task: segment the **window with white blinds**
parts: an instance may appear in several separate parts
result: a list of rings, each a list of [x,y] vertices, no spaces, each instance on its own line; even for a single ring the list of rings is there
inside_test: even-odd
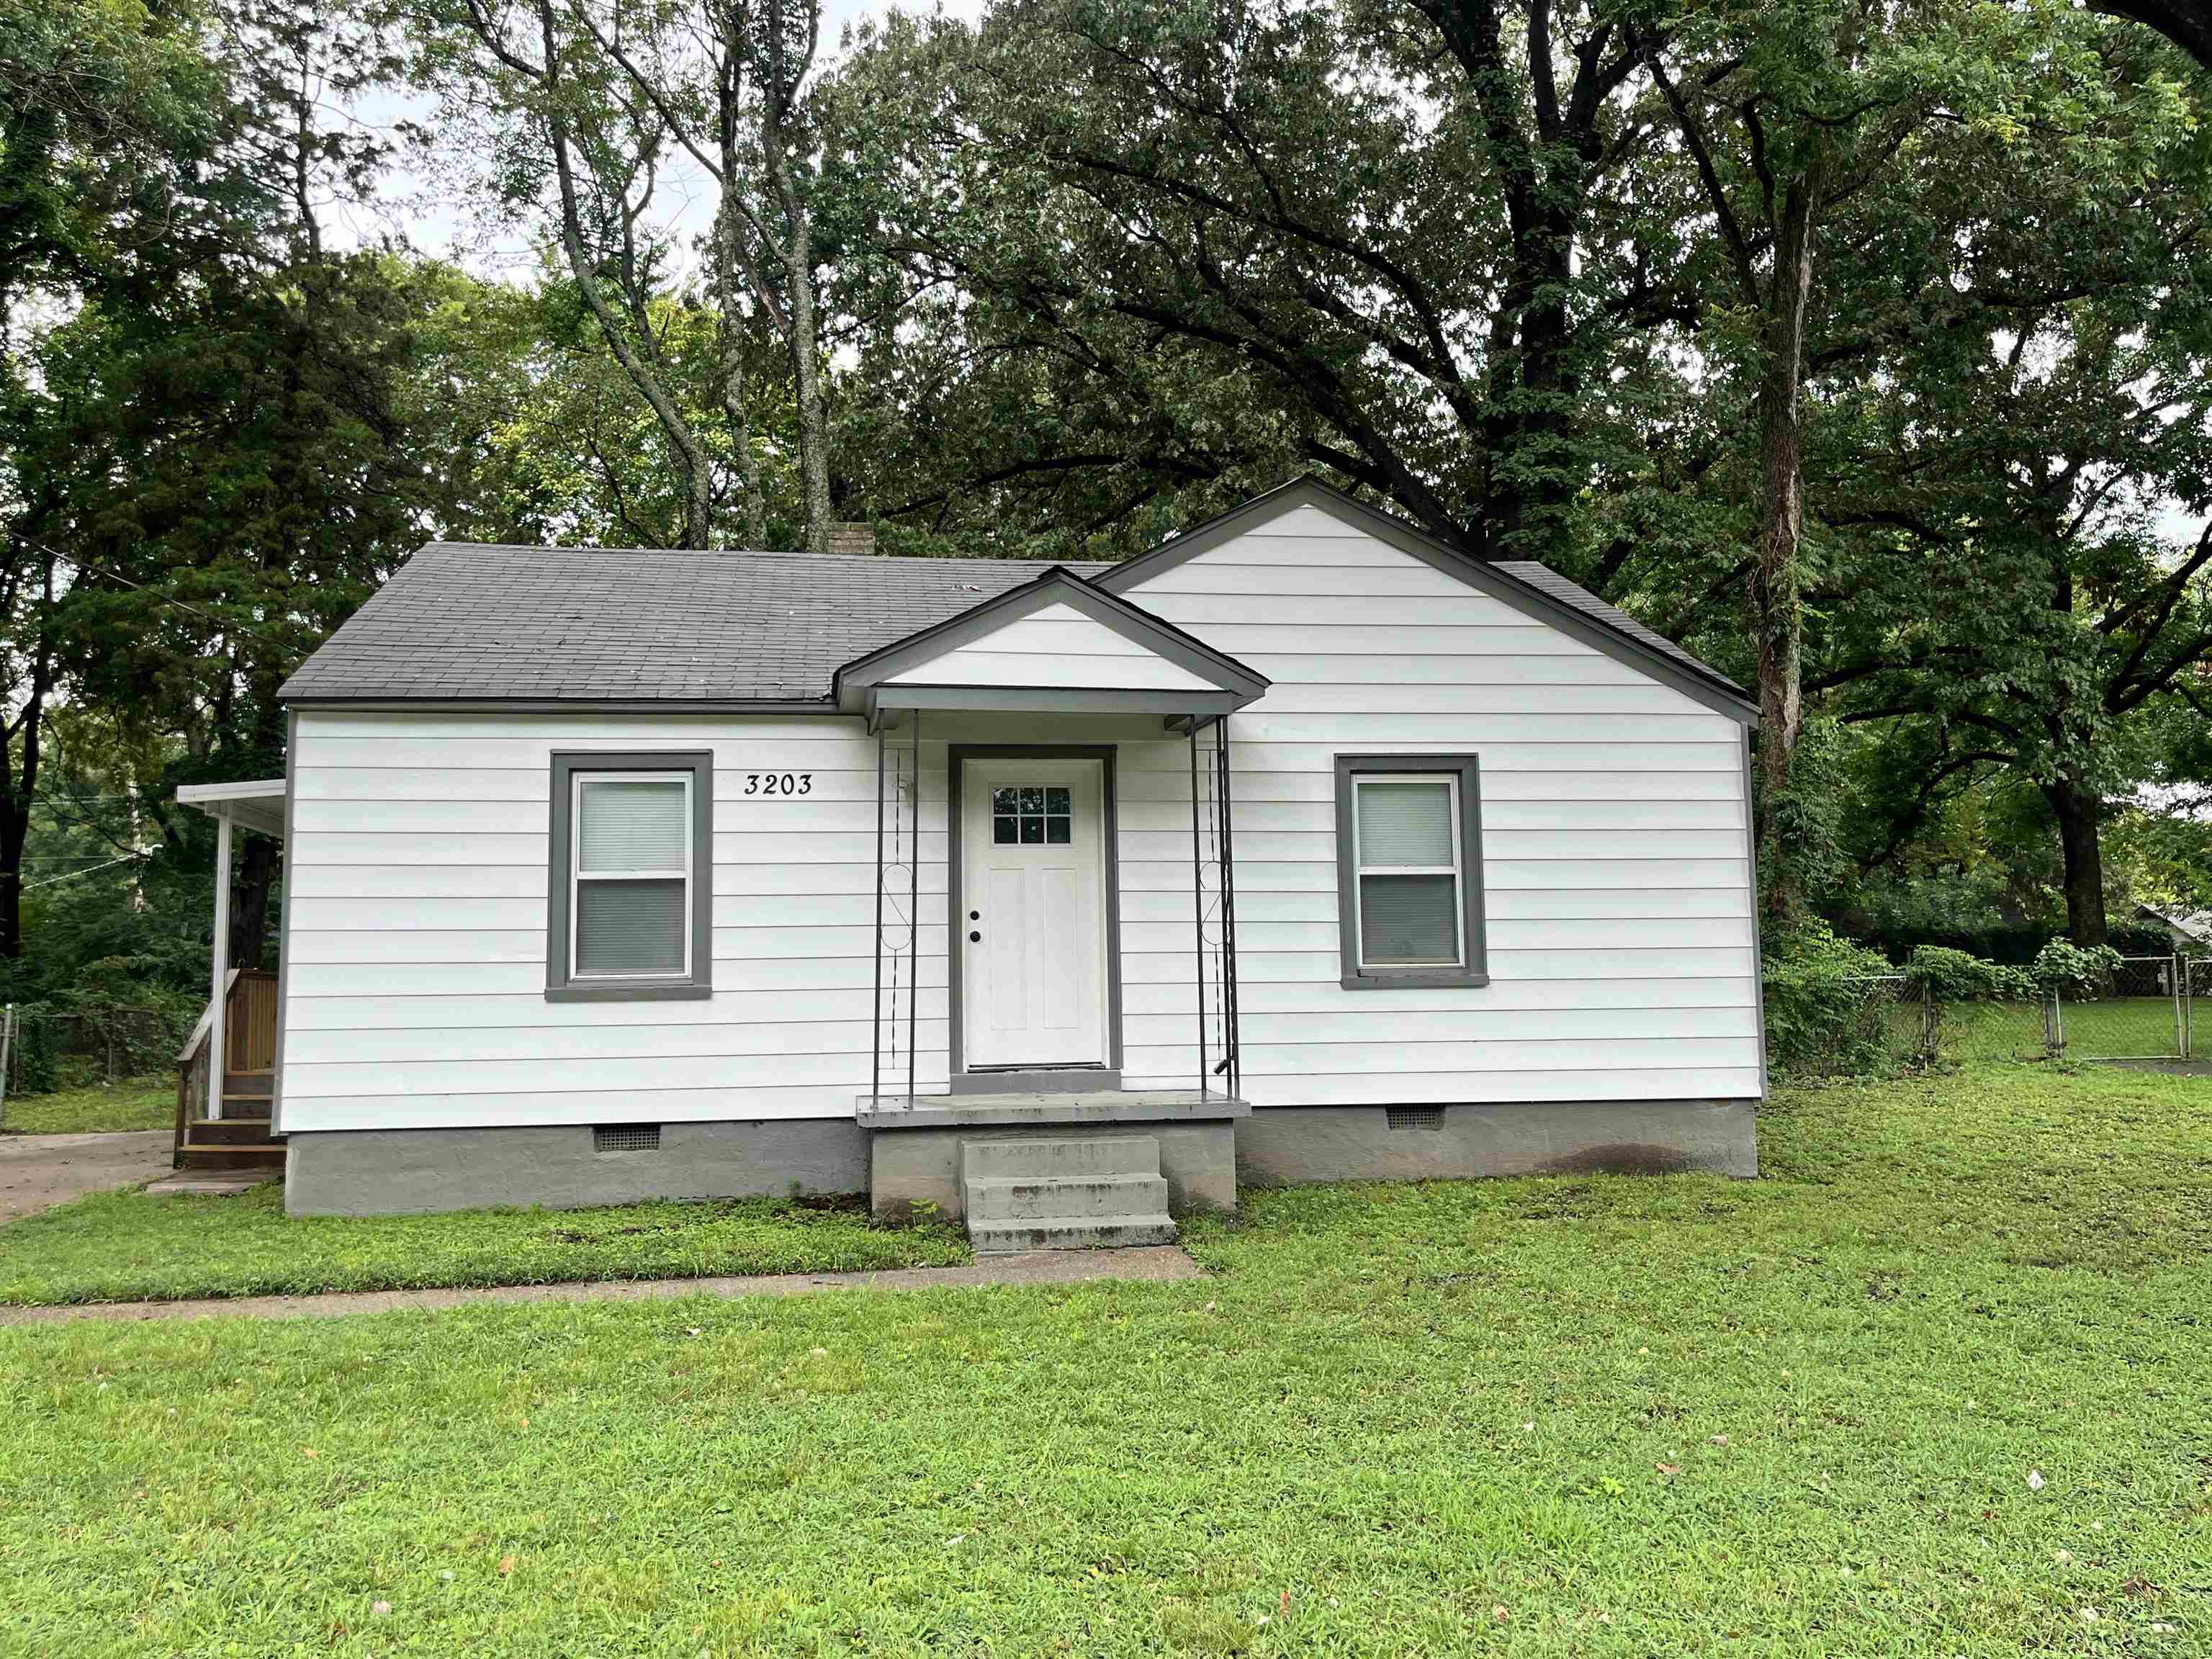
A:
[[[1456,779],[1447,776],[1383,776],[1355,779],[1360,963],[1366,967],[1458,966],[1462,959],[1459,934],[1460,893]]]
[[[1345,984],[1348,985],[1482,983],[1479,805],[1474,757],[1339,757],[1338,765],[1339,850]]]
[[[578,977],[676,976],[687,972],[690,815],[689,775],[611,775],[575,777],[572,975]]]
[[[705,755],[556,756],[556,790],[548,995],[568,999],[708,994],[706,872],[710,867],[711,762]]]

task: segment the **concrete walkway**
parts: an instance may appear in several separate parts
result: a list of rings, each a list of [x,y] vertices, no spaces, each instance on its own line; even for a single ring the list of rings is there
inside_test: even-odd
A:
[[[913,1290],[948,1287],[1067,1285],[1102,1279],[1163,1282],[1203,1278],[1206,1270],[1177,1246],[1161,1246],[1111,1250],[1012,1253],[988,1256],[962,1266],[831,1273],[704,1277],[647,1281],[621,1281],[82,1304],[43,1308],[0,1307],[0,1327],[81,1320],[134,1321],[217,1317],[276,1318],[337,1316],[410,1309],[441,1310],[483,1304],[643,1301],[697,1296],[799,1295],[838,1289]]]
[[[30,1214],[91,1192],[128,1186],[169,1173],[174,1139],[171,1131],[162,1130],[102,1133],[0,1136],[0,1222]]]

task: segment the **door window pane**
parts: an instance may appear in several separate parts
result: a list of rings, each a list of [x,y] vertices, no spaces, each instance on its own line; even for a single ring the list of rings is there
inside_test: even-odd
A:
[[[577,885],[576,972],[580,975],[673,975],[684,968],[685,884],[682,878],[670,879],[580,880]]]
[[[1359,878],[1362,956],[1366,963],[1377,965],[1450,964],[1459,962],[1456,878],[1450,875],[1368,875]]]
[[[1363,869],[1381,866],[1450,867],[1455,865],[1455,831],[1449,782],[1441,779],[1359,783],[1357,792],[1359,863]]]
[[[994,845],[1060,845],[1072,843],[1072,789],[1059,786],[1019,786],[992,789],[992,838]]]

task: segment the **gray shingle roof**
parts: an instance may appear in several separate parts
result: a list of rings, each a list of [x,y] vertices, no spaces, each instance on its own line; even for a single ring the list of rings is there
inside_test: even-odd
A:
[[[836,667],[1036,577],[1052,566],[1042,562],[717,551],[605,550],[434,543],[418,551],[286,682],[280,694],[288,700],[345,699],[553,701],[789,701],[827,699]],[[1079,575],[1106,566],[1068,564]]]
[[[1550,598],[1630,638],[1721,686],[1747,696],[1744,689],[1668,639],[1636,621],[1633,617],[1539,562],[1532,561],[1494,561],[1494,568],[1514,577]]]
[[[756,552],[580,549],[436,543],[420,550],[283,685],[286,700],[790,702],[828,700],[838,667],[1030,580],[1053,566],[1044,562]],[[1495,568],[1713,683],[1742,693],[1716,671],[1593,594],[1534,561],[1497,562]],[[1104,563],[1070,563],[1062,568],[1085,577],[1114,568]]]

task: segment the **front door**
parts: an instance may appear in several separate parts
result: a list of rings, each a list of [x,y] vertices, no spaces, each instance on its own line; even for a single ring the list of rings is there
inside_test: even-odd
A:
[[[957,927],[962,974],[963,1060],[967,1070],[1104,1066],[1107,1060],[1103,765],[1098,760],[970,757],[963,763],[962,883]]]

